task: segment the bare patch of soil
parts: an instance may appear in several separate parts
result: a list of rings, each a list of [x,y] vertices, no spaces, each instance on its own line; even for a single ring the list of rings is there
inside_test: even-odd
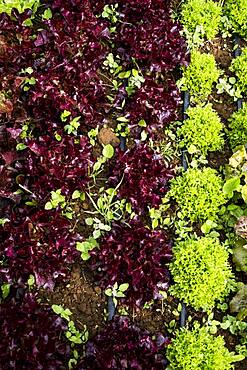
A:
[[[166,327],[172,320],[176,320],[176,326],[179,327],[179,315],[177,313],[177,309],[179,302],[178,300],[171,296],[170,296],[162,303],[160,300],[157,304],[156,302],[153,307],[149,309],[142,309],[135,313],[133,320],[140,328],[148,330],[152,334],[159,332],[166,333]]]
[[[43,290],[41,293],[41,300],[51,306],[53,304],[61,305],[65,308],[69,308],[73,314],[72,318],[75,322],[77,327],[82,330],[84,324],[88,328],[90,337],[94,336],[103,326],[105,321],[104,314],[105,316],[104,309],[106,306],[106,300],[104,294],[99,287],[94,287],[90,275],[81,270],[79,266],[75,266],[73,269],[70,280],[66,285],[62,284],[58,286],[52,291]]]

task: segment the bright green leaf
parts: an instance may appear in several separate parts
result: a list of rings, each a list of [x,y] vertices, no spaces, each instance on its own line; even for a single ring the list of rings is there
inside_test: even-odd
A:
[[[236,78],[234,77],[230,77],[229,80],[230,84],[235,84],[236,82]]]
[[[81,194],[81,192],[79,190],[75,190],[72,195],[72,199],[74,199],[72,200],[80,198]]]
[[[105,290],[105,294],[110,297],[111,295],[112,297],[112,290],[113,289],[109,288]]]
[[[89,226],[93,225],[93,221],[94,223],[93,218],[86,218],[85,221],[85,223]]]
[[[114,153],[114,149],[112,145],[110,144],[106,144],[108,145],[104,146],[102,154],[103,154],[103,156],[109,159],[113,157]]]
[[[197,152],[198,151],[196,147],[196,146],[191,144],[188,148],[188,152],[189,154],[193,154]]]
[[[128,283],[124,283],[119,286],[119,290],[122,292],[126,291],[129,287],[129,284]]]
[[[147,139],[147,135],[148,136],[146,131],[142,131],[141,134],[141,141],[145,141]]]
[[[48,20],[52,18],[52,12],[50,8],[49,8],[45,10],[42,16],[43,19]]]
[[[28,279],[27,283],[29,286],[30,287],[34,286],[35,284],[35,279],[34,275],[31,274]]]
[[[247,202],[247,185],[244,185],[241,190],[241,194],[243,199],[246,204]]]
[[[23,71],[29,74],[32,74],[33,72],[33,68],[32,67],[28,67]]]
[[[129,119],[123,116],[122,117],[118,117],[117,120],[117,121],[125,123],[128,123],[129,121]]]
[[[7,298],[7,295],[8,297],[10,291],[10,287],[11,285],[7,283],[4,283],[1,287],[2,295],[3,299]]]
[[[62,139],[61,135],[59,135],[56,131],[55,136],[55,137],[57,141],[61,141]]]
[[[236,177],[231,178],[226,181],[223,187],[223,191],[225,195],[226,195],[230,198],[234,197],[233,196],[234,191],[238,191],[240,184],[240,178],[236,176]]]
[[[145,120],[143,119],[142,119],[138,122],[138,126],[143,127],[147,127],[147,124]]]
[[[18,143],[16,146],[16,150],[19,151],[26,149],[28,147],[23,143]]]
[[[63,311],[63,307],[60,305],[52,305],[52,307],[51,307],[54,312],[58,315],[60,315]]]
[[[100,161],[97,161],[93,166],[93,171],[96,172],[99,170],[102,164]]]
[[[101,234],[100,230],[94,230],[93,235],[94,238],[97,239],[101,236]]]
[[[45,210],[50,210],[54,207],[53,206],[51,202],[47,202],[45,205]]]

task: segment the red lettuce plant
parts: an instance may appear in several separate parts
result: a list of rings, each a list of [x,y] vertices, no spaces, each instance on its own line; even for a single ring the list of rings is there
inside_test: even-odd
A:
[[[85,125],[95,125],[102,121],[105,106],[107,101],[104,84],[97,72],[105,56],[107,51],[100,42],[101,38],[109,32],[92,13],[89,1],[58,1],[51,1],[51,8],[55,13],[54,17],[50,20],[45,22],[45,28],[38,33],[37,38],[34,42],[34,49],[41,58],[37,58],[34,62],[37,79],[29,104],[31,105],[34,114],[38,116],[41,108],[49,107],[49,114],[52,110],[58,113],[65,109],[80,114]]]
[[[89,262],[90,266],[96,272],[96,280],[104,290],[109,286],[113,286],[116,281],[118,284],[125,283],[129,283],[129,287],[126,293],[126,300],[130,303],[139,306],[152,299],[160,297],[159,291],[168,289],[169,275],[166,265],[171,260],[171,244],[167,234],[163,231],[151,231],[147,228],[139,221],[132,220],[129,227],[115,224],[111,232],[102,239],[100,248],[92,250]]]
[[[0,13],[0,63],[1,69],[4,73],[4,77],[1,81],[1,85],[5,85],[8,81],[7,76],[13,74],[13,72],[17,72],[22,64],[25,65],[32,57],[32,42],[31,37],[33,30],[29,27],[24,26],[23,23],[30,15],[30,11],[27,11],[21,15],[17,12],[13,12],[12,17],[8,17],[6,13]]]
[[[145,369],[154,370],[164,369],[166,362],[163,356],[159,352],[160,347],[148,331],[143,330],[132,324],[128,318],[116,317],[113,321],[107,324],[105,328],[97,336],[87,343],[85,357],[77,367],[77,370],[116,369],[132,369],[141,370]],[[163,337],[162,338],[162,344],[168,344],[168,339]]]
[[[138,126],[138,122],[143,119],[144,119],[147,125],[147,130],[152,137],[158,137],[158,129],[162,130],[164,126],[178,118],[178,107],[181,102],[180,94],[176,85],[173,81],[169,80],[166,81],[166,85],[156,82],[150,78],[146,78],[144,83],[140,89],[136,93],[133,97],[126,105],[126,114],[130,119],[130,128],[132,128],[132,132],[135,136],[140,138],[140,134],[143,129],[143,127]]]
[[[33,140],[28,143],[28,152],[24,158],[16,162],[15,167],[21,175],[19,178],[19,182],[32,193],[29,198],[39,202],[41,206],[47,201],[51,190],[62,189],[64,194],[71,194],[76,189],[83,189],[88,181],[88,168],[93,162],[91,146],[85,136],[77,137],[77,141],[72,137],[66,135],[60,142],[53,140],[49,137],[41,137],[35,141]]]
[[[56,213],[56,211],[40,211],[29,216],[25,216],[24,210],[20,209],[24,214],[20,215],[12,214],[12,218],[2,227],[2,233],[0,253],[0,257],[3,261],[3,265],[0,269],[0,275],[4,281],[15,282],[26,282],[30,274],[34,274],[36,283],[38,287],[42,286],[52,289],[57,279],[65,279],[68,274],[68,266],[76,261],[78,254],[75,248],[75,236],[70,231],[70,222]]]
[[[156,207],[161,203],[162,196],[168,191],[168,182],[173,176],[173,171],[171,168],[167,167],[162,157],[145,144],[140,143],[124,153],[119,151],[116,157],[116,162],[112,171],[112,175],[109,180],[112,185],[116,186],[124,174],[124,179],[119,189],[118,193],[119,197],[126,198],[130,201],[134,211],[139,214],[143,213],[147,208],[147,206]]]
[[[138,64],[147,71],[162,72],[166,72],[173,69],[177,66],[186,63],[187,55],[187,49],[185,40],[181,35],[182,27],[171,19],[170,1],[156,0],[134,0],[104,1],[101,0],[97,1],[92,1],[93,8],[97,14],[101,14],[103,9],[104,5],[114,4],[118,4],[117,10],[119,14],[119,18],[121,22],[116,22],[117,33],[112,35],[118,53],[128,60],[135,58]]]
[[[87,125],[97,125],[103,118],[104,108],[107,103],[104,84],[97,72],[107,51],[100,42],[101,37],[109,32],[93,14],[88,1],[79,2],[71,1],[54,1],[50,6],[54,13],[52,19],[43,21],[39,20],[37,30],[22,25],[23,16],[17,15],[13,21],[6,15],[0,15],[0,24],[2,28],[3,36],[0,32],[0,55],[1,71],[5,77],[0,86],[0,90],[7,91],[14,106],[13,116],[18,116],[17,109],[21,104],[14,104],[21,95],[22,109],[28,117],[30,116],[44,125],[47,120],[57,119],[62,111],[66,109],[77,115],[81,115],[83,123]],[[35,79],[27,92],[23,91],[23,82],[30,77]]]
[[[14,299],[6,301],[0,304],[0,330],[1,334],[0,349],[0,362],[2,370],[16,369],[21,370],[39,370],[44,369],[55,370],[59,369],[62,370],[67,368],[66,364],[69,358],[70,348],[61,338],[62,333],[67,329],[61,318],[53,313],[48,309],[37,304],[35,297],[31,294],[26,294],[22,302],[16,302]]]
[[[181,34],[181,26],[171,19],[169,8],[162,0],[153,0],[145,2],[138,0],[131,0],[127,1],[120,1],[120,11],[123,16],[121,24],[116,37],[118,42],[119,48],[122,53],[124,52],[126,58],[135,58],[140,65],[148,71],[161,72],[172,70],[177,66],[185,63],[187,50],[186,43]]]

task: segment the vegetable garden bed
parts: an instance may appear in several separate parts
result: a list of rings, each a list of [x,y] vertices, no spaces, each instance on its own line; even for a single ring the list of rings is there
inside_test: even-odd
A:
[[[187,0],[183,1],[141,0],[93,0],[14,1],[1,0],[0,5],[0,284],[0,369],[127,369],[214,370],[247,369],[247,283],[246,279],[247,265],[247,151],[247,4],[245,0]]]

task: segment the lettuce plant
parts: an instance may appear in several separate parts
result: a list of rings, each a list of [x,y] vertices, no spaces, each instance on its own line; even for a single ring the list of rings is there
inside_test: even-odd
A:
[[[119,189],[118,194],[119,197],[127,199],[131,204],[134,211],[141,214],[146,210],[148,205],[156,208],[161,202],[162,196],[168,191],[168,182],[173,176],[173,170],[166,164],[161,155],[157,153],[145,144],[139,143],[131,149],[124,153],[120,151],[116,157],[116,162],[113,168],[110,180],[114,187],[118,184],[124,175],[124,179]]]
[[[150,369],[163,370],[166,363],[163,356],[159,351],[159,346],[148,331],[143,330],[132,324],[128,318],[119,317],[115,317],[114,320],[107,324],[105,328],[90,341],[87,343],[85,356],[79,364],[76,369],[80,370],[103,369]],[[161,337],[161,341],[163,344],[168,342],[167,338]]]
[[[107,27],[92,14],[90,1],[84,1],[80,4],[69,1],[63,2],[54,0],[50,5],[51,11],[57,15],[48,21],[44,20],[34,37],[32,29],[22,26],[24,16],[20,16],[15,20],[2,16],[1,28],[5,34],[5,52],[1,59],[3,59],[3,71],[6,75],[6,87],[10,89],[10,94],[14,98],[22,89],[23,81],[26,77],[35,79],[35,84],[26,92],[25,101],[21,95],[22,108],[30,113],[35,121],[40,126],[42,131],[49,125],[50,133],[63,110],[71,111],[73,118],[81,115],[83,124],[95,126],[103,120],[104,108],[107,101],[104,84],[97,71],[106,55],[107,51],[100,42],[103,34],[107,32]],[[27,76],[20,71],[28,71],[32,71],[32,75]],[[76,85],[72,82],[76,80],[81,82]],[[19,33],[26,35],[20,39]],[[15,108],[19,108],[19,101]]]
[[[169,275],[166,265],[171,260],[171,243],[167,234],[163,231],[151,231],[147,228],[139,221],[132,220],[129,224],[131,226],[123,225],[123,226],[115,224],[110,233],[102,238],[100,248],[95,248],[90,252],[91,256],[89,263],[90,267],[95,271],[96,276],[96,280],[104,290],[109,287],[113,287],[116,282],[120,284],[124,282],[129,284],[129,287],[125,294],[127,298],[122,298],[131,304],[139,306],[154,298],[159,298],[159,291],[168,289]]]
[[[230,293],[230,283],[234,279],[228,261],[228,253],[226,249],[217,238],[203,237],[196,239],[189,239],[180,242],[173,247],[173,260],[169,267],[174,280],[175,285],[170,288],[170,292],[197,310],[201,309],[208,311],[214,307],[217,300],[222,300]]]
[[[244,38],[247,39],[247,4],[245,0],[226,0],[224,3],[224,10],[229,20],[231,25],[234,32]]]
[[[140,89],[139,88],[130,102],[126,104],[126,114],[130,117],[130,122],[129,126],[132,130],[132,134],[138,138],[143,128],[138,125],[141,120],[145,121],[147,126],[146,131],[153,137],[157,137],[158,135],[157,129],[163,130],[164,127],[171,122],[177,119],[177,113],[179,105],[181,102],[180,94],[178,89],[174,82],[169,79],[166,80],[166,84],[157,83],[151,78],[146,78],[144,83]],[[160,99],[156,99],[158,95]]]
[[[184,74],[182,78],[178,83],[182,91],[188,91],[191,96],[191,101],[195,103],[202,102],[206,100],[210,94],[221,73],[217,66],[215,59],[213,55],[209,54],[202,53],[194,49],[191,54],[191,62],[187,68],[183,67]]]
[[[13,299],[4,302],[0,304],[0,331],[2,334],[0,345],[0,357],[1,369],[6,370],[11,368],[23,370],[28,369],[32,370],[43,369],[65,369],[70,353],[70,347],[62,338],[67,327],[62,319],[58,316],[52,313],[50,309],[40,306],[32,294],[26,294],[23,300],[20,303]]]
[[[28,216],[25,216],[26,209],[20,209],[20,214],[12,214],[10,221],[5,223],[3,229],[0,256],[5,261],[4,265],[0,267],[0,275],[3,279],[15,282],[19,281],[26,282],[30,274],[34,275],[36,283],[38,287],[42,286],[53,289],[56,280],[66,279],[69,273],[68,266],[76,260],[78,253],[75,248],[75,237],[70,231],[70,225],[69,221],[56,214],[56,211],[40,211]],[[24,215],[20,215],[23,211]]]
[[[227,132],[229,137],[230,143],[232,149],[239,145],[245,145],[247,142],[247,103],[243,103],[243,108],[238,111],[234,112],[228,121],[228,128],[229,128]]]
[[[190,169],[179,176],[171,180],[171,188],[169,194],[177,202],[181,217],[182,218],[188,218],[192,223],[197,221],[202,222],[208,219],[214,220],[221,206],[226,203],[226,199],[223,193],[223,181],[217,174],[216,170],[209,168],[203,168],[202,170],[198,169]]]
[[[198,149],[202,154],[206,155],[210,152],[222,149],[224,142],[222,130],[223,126],[218,115],[212,108],[212,104],[208,104],[204,106],[198,106],[190,108],[186,111],[188,118],[181,127],[178,131],[178,136],[182,138],[182,141],[180,141],[180,145],[188,148],[193,145],[197,151]]]
[[[208,333],[206,328],[195,328],[191,330],[187,329],[182,329],[176,332],[176,336],[172,343],[168,345],[166,355],[170,363],[168,368],[171,370],[212,370],[230,370],[234,368],[231,362],[238,361],[240,358],[232,353],[230,353],[226,347],[222,336],[218,336],[216,337]]]
[[[164,4],[163,0],[155,0],[144,2],[139,0],[120,1],[118,10],[122,17],[122,24],[117,33],[116,40],[118,49],[123,55],[125,59],[135,58],[140,66],[147,70],[157,72],[163,72],[172,70],[176,67],[185,63],[186,61],[187,47],[184,39],[181,35],[181,26],[176,22],[171,19],[169,4]],[[141,6],[142,12],[139,11]]]
[[[241,92],[245,95],[247,94],[247,81],[246,77],[247,71],[247,47],[246,47],[242,50],[242,54],[238,57],[232,61],[230,68],[231,71],[234,72],[237,78],[236,86],[238,87]]]
[[[59,142],[52,138],[45,136],[41,136],[36,140],[32,139],[27,141],[27,148],[22,159],[14,164],[15,169],[22,174],[19,179],[19,184],[29,190],[27,197],[29,201],[34,201],[43,207],[50,198],[50,192],[58,189],[62,189],[62,194],[67,195],[71,194],[78,189],[83,190],[89,179],[88,174],[88,167],[93,164],[93,160],[91,151],[91,147],[88,140],[85,136],[81,136],[76,140],[69,136],[65,137]]]
[[[195,33],[199,38],[202,42],[204,37],[208,40],[213,39],[216,35],[218,31],[220,23],[221,17],[222,8],[220,4],[211,0],[188,0],[182,4],[181,21],[184,27],[186,32],[191,39],[195,38]]]
[[[39,6],[39,0],[3,0],[1,4],[0,5],[0,13],[5,12],[10,15],[13,9],[17,9],[19,13],[21,13],[25,11],[26,9],[37,10],[38,4]]]

